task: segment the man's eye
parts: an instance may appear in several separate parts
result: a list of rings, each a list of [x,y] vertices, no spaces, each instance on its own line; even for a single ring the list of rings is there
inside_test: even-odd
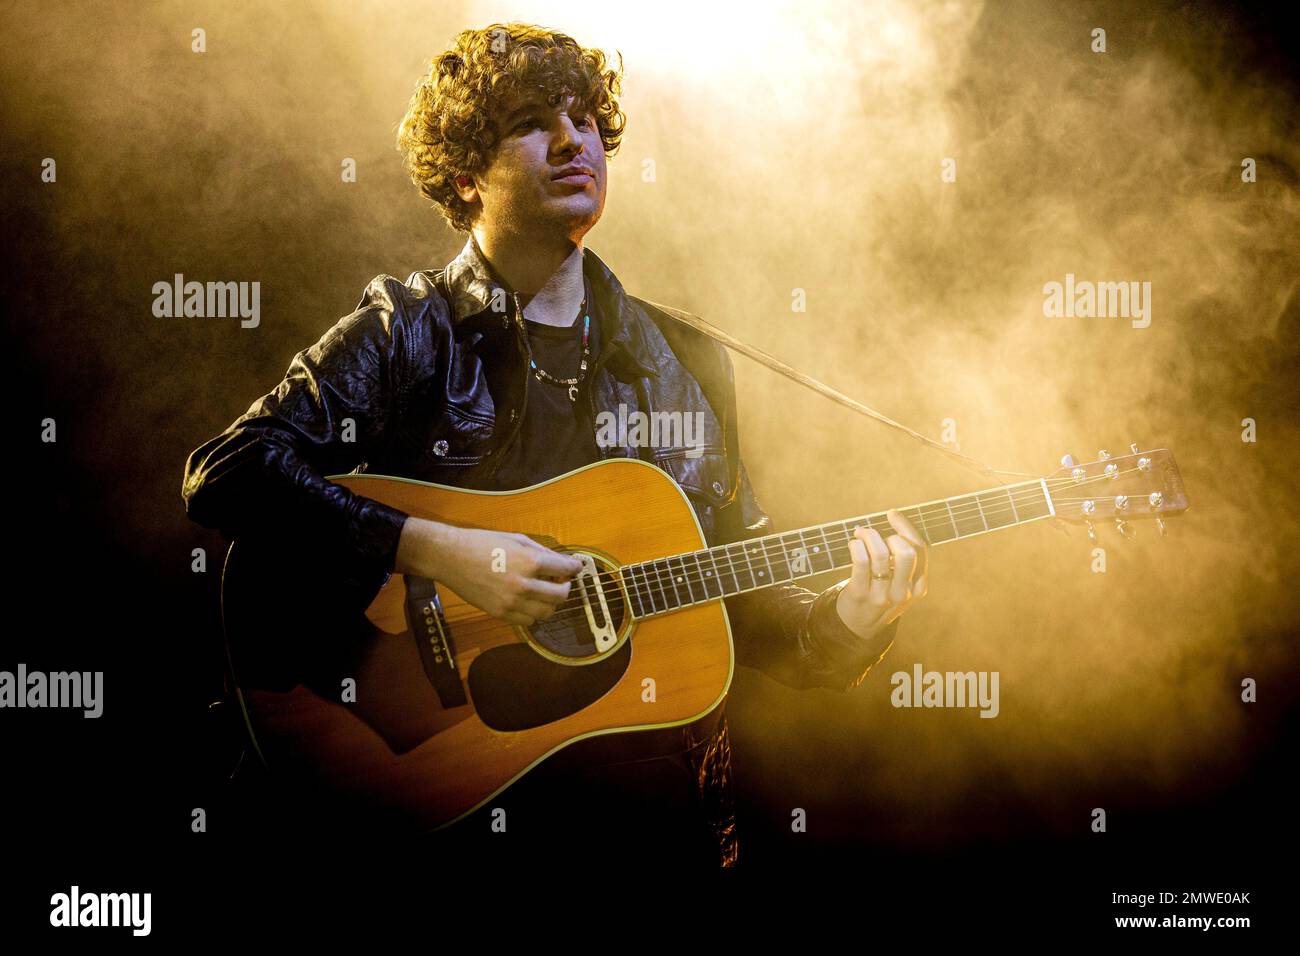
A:
[[[591,118],[588,116],[582,116],[577,119],[575,124],[583,128],[589,128],[592,124]]]
[[[531,125],[537,125],[538,121],[536,117],[529,117],[518,123],[515,128],[516,130],[524,128]]]

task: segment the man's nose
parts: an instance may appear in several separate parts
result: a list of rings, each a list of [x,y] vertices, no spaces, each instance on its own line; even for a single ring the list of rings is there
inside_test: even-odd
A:
[[[565,148],[577,147],[574,150],[575,155],[582,152],[585,145],[572,120],[566,116],[560,121],[561,139],[561,146]]]

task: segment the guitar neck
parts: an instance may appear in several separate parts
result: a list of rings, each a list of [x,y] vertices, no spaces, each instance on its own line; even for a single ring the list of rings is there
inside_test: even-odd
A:
[[[884,511],[796,530],[763,536],[699,551],[623,566],[620,570],[628,589],[631,611],[637,618],[663,613],[852,566],[849,544],[858,525],[877,529],[884,537],[895,532]],[[1055,515],[1054,505],[1045,479],[1034,479],[974,493],[945,498],[898,509],[932,546],[1014,527]]]

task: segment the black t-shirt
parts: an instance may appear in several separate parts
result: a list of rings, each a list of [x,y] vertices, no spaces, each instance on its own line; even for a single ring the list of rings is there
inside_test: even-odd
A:
[[[519,434],[492,478],[493,490],[513,490],[541,482],[598,460],[599,456],[591,413],[590,388],[594,363],[599,349],[599,318],[589,310],[591,317],[588,368],[578,387],[577,401],[569,401],[569,387],[538,380],[529,370],[528,393]],[[554,378],[566,379],[578,376],[582,353],[583,322],[581,318],[568,327],[558,327],[525,320],[532,357],[538,366]]]

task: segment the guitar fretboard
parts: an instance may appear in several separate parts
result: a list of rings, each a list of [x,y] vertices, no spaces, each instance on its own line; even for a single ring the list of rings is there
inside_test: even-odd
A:
[[[853,564],[849,543],[857,526],[873,527],[885,537],[896,533],[883,511],[872,514],[629,565],[620,569],[628,589],[632,614],[640,618],[797,580]],[[918,529],[929,545],[943,544],[1053,516],[1054,508],[1045,480],[1037,479],[897,509]]]

